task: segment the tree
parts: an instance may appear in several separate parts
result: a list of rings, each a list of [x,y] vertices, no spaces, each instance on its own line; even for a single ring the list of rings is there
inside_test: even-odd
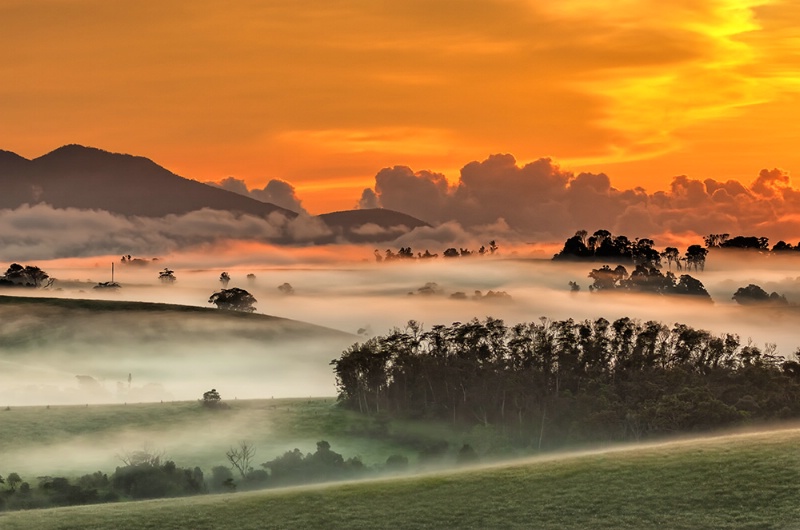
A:
[[[228,284],[230,281],[230,277],[228,273],[226,272],[222,272],[219,278],[220,283],[222,284],[223,288],[226,288]]]
[[[703,272],[708,250],[699,245],[692,245],[687,248],[686,254],[687,269],[694,267],[696,272],[698,269]]]
[[[759,286],[754,284],[750,284],[746,287],[741,287],[733,294],[732,299],[741,305],[765,304],[784,305],[789,304],[785,296],[780,295],[776,292],[769,294]]]
[[[202,403],[204,407],[213,408],[219,408],[222,404],[221,397],[219,393],[216,389],[212,389],[204,393]]]
[[[216,305],[218,309],[246,312],[251,313],[255,311],[254,305],[257,301],[247,290],[235,288],[225,289],[215,293],[209,298],[208,302]]]
[[[668,266],[670,270],[674,261],[677,265],[680,270],[679,254],[679,250],[675,247],[666,247],[664,251],[661,254],[662,257],[667,260]]]
[[[49,277],[47,273],[36,266],[23,266],[17,263],[13,263],[8,268],[4,275],[0,280],[0,284],[28,287],[41,287]]]
[[[171,284],[175,282],[176,278],[173,271],[167,268],[159,273],[159,279],[162,283],[167,284]]]
[[[282,294],[287,295],[291,295],[295,294],[294,288],[288,283],[284,283],[277,287],[277,288]]]
[[[16,489],[17,485],[21,483],[22,481],[21,477],[17,473],[13,472],[7,476],[6,481],[13,493]]]
[[[238,470],[242,478],[246,478],[248,473],[253,470],[251,463],[256,453],[256,449],[245,440],[239,442],[238,447],[232,447],[226,452],[226,456],[233,467]]]

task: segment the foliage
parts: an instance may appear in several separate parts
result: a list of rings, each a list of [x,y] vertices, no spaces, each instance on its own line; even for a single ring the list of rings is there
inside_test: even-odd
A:
[[[49,278],[49,275],[38,267],[29,265],[23,266],[17,263],[13,263],[8,268],[2,277],[0,277],[0,286],[7,287],[29,287],[36,288],[44,286]]]
[[[594,280],[589,291],[598,292],[616,291],[621,292],[638,292],[665,295],[692,295],[710,301],[710,296],[701,282],[689,275],[682,275],[678,278],[670,271],[663,273],[655,267],[646,265],[637,265],[634,271],[629,275],[624,266],[620,265],[612,269],[607,264],[599,269],[594,269],[587,275]]]
[[[255,311],[254,304],[258,301],[249,292],[243,289],[234,287],[235,288],[225,289],[215,293],[209,298],[208,302],[216,305],[218,309],[245,312],[251,313]]]
[[[203,397],[201,403],[204,407],[214,409],[222,408],[226,408],[225,404],[222,401],[221,397],[219,393],[216,389],[212,389],[203,393]]]
[[[642,323],[625,317],[612,322],[601,318],[593,321],[546,320],[508,327],[500,320],[490,318],[423,330],[412,320],[406,329],[353,345],[332,363],[342,405],[362,413],[388,415],[393,418],[429,418],[461,425],[496,426],[518,444],[544,448],[591,440],[624,440],[671,433],[711,429],[757,419],[766,420],[800,416],[800,379],[794,375],[794,361],[785,361],[768,348],[763,351],[750,344],[742,345],[733,333],[719,336],[678,323],[671,328],[654,321]]]
[[[704,528],[727,529],[750,528],[794,528],[800,515],[800,484],[796,479],[800,459],[796,450],[800,437],[796,431],[788,430],[623,449],[609,452],[569,454],[560,458],[515,462],[499,467],[428,474],[422,476],[310,488],[264,491],[250,495],[182,498],[155,503],[129,503],[83,507],[69,510],[26,511],[2,515],[4,530],[104,528],[206,528],[239,530],[269,527],[371,529],[386,521],[398,528],[543,528],[579,529]]]
[[[788,305],[788,301],[784,296],[774,292],[769,294],[759,286],[754,284],[750,284],[746,287],[741,287],[733,294],[732,299],[742,305],[761,305],[765,304],[776,305]]]
[[[159,279],[162,283],[167,284],[171,284],[175,282],[176,278],[174,274],[174,271],[169,269],[170,268],[166,268],[159,273]]]

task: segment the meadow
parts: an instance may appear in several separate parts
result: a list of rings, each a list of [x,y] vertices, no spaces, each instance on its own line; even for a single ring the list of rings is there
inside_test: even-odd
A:
[[[548,455],[487,466],[376,480],[266,491],[8,513],[0,515],[0,526],[9,530],[33,528],[43,529],[146,528],[171,529],[342,528],[669,528],[800,528],[800,454],[797,450],[800,430],[792,428],[583,452]]]
[[[294,399],[230,400],[226,410],[210,410],[202,407],[198,401],[80,406],[43,406],[13,407],[0,411],[0,475],[16,472],[34,483],[37,476],[76,476],[97,471],[112,472],[126,453],[144,450],[163,454],[162,460],[174,460],[178,466],[200,467],[208,473],[216,465],[229,465],[224,453],[242,440],[256,448],[256,463],[265,462],[297,447],[304,452],[313,452],[316,442],[325,439],[333,449],[347,457],[359,457],[368,466],[383,464],[391,454],[403,454],[412,459],[416,456],[416,445],[443,438],[453,444],[462,443],[462,435],[455,430],[422,422],[398,424],[404,435],[394,436],[386,430],[380,434],[375,433],[381,427],[371,418],[337,407],[335,398],[298,398]]]

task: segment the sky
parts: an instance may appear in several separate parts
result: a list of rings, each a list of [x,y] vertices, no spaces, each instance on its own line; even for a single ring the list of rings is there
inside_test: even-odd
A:
[[[800,76],[800,6],[793,2],[762,0],[675,1],[623,0],[608,3],[582,0],[408,0],[382,3],[373,0],[213,1],[2,0],[0,8],[0,147],[31,159],[70,142],[145,156],[178,174],[201,181],[218,181],[231,176],[259,189],[275,178],[291,183],[309,213],[353,208],[382,169],[400,166],[442,174],[452,185],[459,180],[461,168],[495,154],[511,154],[521,166],[547,156],[564,171],[606,173],[616,189],[668,190],[674,176],[752,183],[763,169],[782,168],[787,175],[800,167],[800,152],[797,148]]]

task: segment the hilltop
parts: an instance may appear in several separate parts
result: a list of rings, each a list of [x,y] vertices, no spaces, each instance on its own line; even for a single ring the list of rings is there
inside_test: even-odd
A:
[[[335,385],[328,364],[332,357],[357,340],[354,335],[316,325],[272,316],[206,308],[136,302],[81,300],[0,296],[0,384],[2,405],[73,403],[99,403],[196,398],[209,388],[218,387],[225,396],[243,397],[306,395],[333,395]]]

